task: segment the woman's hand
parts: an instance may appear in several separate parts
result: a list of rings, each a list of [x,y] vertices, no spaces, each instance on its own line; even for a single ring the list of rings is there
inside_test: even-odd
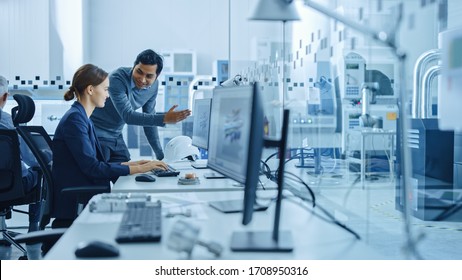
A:
[[[130,174],[144,173],[150,171],[154,169],[162,169],[166,170],[167,168],[167,164],[161,161],[156,161],[142,160],[137,162],[133,162],[121,163],[127,165],[128,165],[130,169]],[[133,164],[136,163],[138,164]]]
[[[150,160],[141,160],[137,161],[123,162],[120,164],[124,165],[131,166],[136,166],[151,162]]]
[[[147,167],[148,169],[148,171],[155,169],[162,169],[166,170],[168,169],[167,164],[161,161],[157,161],[153,160],[155,161],[149,161],[141,165],[144,167]]]
[[[151,160],[141,160],[137,161],[129,162],[130,164],[131,166],[131,164],[136,165],[140,165],[151,162]]]

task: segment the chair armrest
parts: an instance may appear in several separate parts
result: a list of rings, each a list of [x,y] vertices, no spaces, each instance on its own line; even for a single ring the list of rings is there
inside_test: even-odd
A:
[[[40,166],[31,166],[33,167],[29,167],[34,171],[42,173],[42,170]]]
[[[35,231],[23,234],[20,234],[14,237],[14,240],[18,243],[26,243],[49,242],[53,242],[58,240],[64,233],[67,229],[68,228],[56,228],[58,229],[45,230]]]
[[[80,186],[78,187],[68,187],[61,190],[61,193],[66,194],[97,194],[107,192],[111,191],[110,190],[110,188],[106,186]]]

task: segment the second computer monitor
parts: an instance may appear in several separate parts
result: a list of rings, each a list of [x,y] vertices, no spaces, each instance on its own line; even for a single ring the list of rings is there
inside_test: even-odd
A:
[[[210,122],[210,128],[208,154],[208,167],[225,175],[225,176],[245,185],[243,207],[244,205],[243,224],[249,223],[251,219],[256,197],[256,190],[259,178],[260,163],[263,146],[263,107],[259,96],[258,87],[258,83],[253,85],[218,88],[214,89]]]
[[[194,101],[193,116],[193,124],[192,145],[205,150],[209,149],[208,148],[209,126],[210,122],[211,100],[209,97],[208,99],[197,99]]]

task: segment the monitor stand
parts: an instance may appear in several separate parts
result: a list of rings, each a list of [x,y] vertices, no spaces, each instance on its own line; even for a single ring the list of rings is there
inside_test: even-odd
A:
[[[272,232],[268,231],[256,231],[252,232],[233,232],[231,242],[231,250],[238,252],[293,252],[293,243],[292,236],[290,231],[279,231],[278,240],[275,240]]]
[[[223,179],[227,178],[227,177],[219,173],[215,172],[208,172],[210,173],[205,173],[204,176],[206,179]]]
[[[261,231],[233,232],[231,242],[231,250],[241,252],[292,252],[294,245],[291,232],[289,231],[280,231],[279,227],[281,211],[282,192],[284,183],[283,182],[284,176],[277,176],[277,184],[278,188],[274,218],[274,222],[273,231]],[[287,141],[289,117],[289,110],[285,109],[283,114],[282,135],[280,140],[273,140],[265,139],[265,147],[278,147],[280,154],[284,155],[287,147]],[[285,158],[280,155],[278,166],[279,174],[284,174]]]
[[[238,200],[234,200],[218,201],[209,202],[209,206],[210,206],[223,213],[235,213],[242,212],[243,210],[243,203],[242,199]],[[265,211],[268,207],[268,206],[255,203],[253,207],[254,211]]]

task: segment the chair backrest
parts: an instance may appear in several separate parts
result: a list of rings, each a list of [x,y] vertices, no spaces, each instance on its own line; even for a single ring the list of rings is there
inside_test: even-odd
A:
[[[19,142],[16,130],[6,129],[0,129],[0,150],[2,154],[0,158],[0,205],[5,205],[4,203],[10,205],[9,203],[15,200],[23,198],[25,195],[24,189],[22,183],[22,173],[20,157]]]
[[[52,153],[51,146],[53,142],[43,127],[39,126],[18,126],[16,129],[30,149],[32,153],[35,157],[40,167],[43,176],[42,189],[44,193],[46,203],[43,210],[41,226],[43,227],[49,223],[51,217],[50,215],[53,203],[52,200],[53,186],[54,186],[51,168],[52,164]]]
[[[13,97],[19,105],[13,108],[12,107],[11,113],[14,125],[17,127],[20,124],[24,124],[30,121],[33,117],[35,113],[35,104],[31,97],[24,95],[20,94],[16,94]]]
[[[35,111],[35,105],[33,99],[26,95],[22,95],[16,94],[12,97],[17,101],[18,105],[12,109],[12,113],[13,121],[19,134],[30,149],[37,161],[42,171],[44,181],[41,187],[45,190],[46,200],[45,206],[43,210],[42,220],[40,224],[41,228],[48,224],[51,218],[54,204],[53,199],[54,180],[52,174],[52,141],[50,137],[42,126],[27,126],[23,125],[31,120]],[[107,192],[108,190],[107,186],[83,186],[81,187],[73,187],[62,190],[68,194],[76,196],[78,202],[83,201],[87,202],[88,198],[98,193]],[[75,205],[76,210],[76,214],[78,214],[79,205]]]
[[[35,113],[35,104],[31,97],[26,95],[16,94],[12,97],[17,101],[18,105],[11,110],[13,122],[17,131],[31,151],[40,167],[41,171],[43,175],[42,190],[44,194],[46,203],[43,211],[42,226],[49,223],[52,204],[52,196],[53,180],[51,171],[52,159],[52,151],[51,149],[52,141],[50,137],[42,126],[29,126],[21,125],[30,121],[33,117]]]

